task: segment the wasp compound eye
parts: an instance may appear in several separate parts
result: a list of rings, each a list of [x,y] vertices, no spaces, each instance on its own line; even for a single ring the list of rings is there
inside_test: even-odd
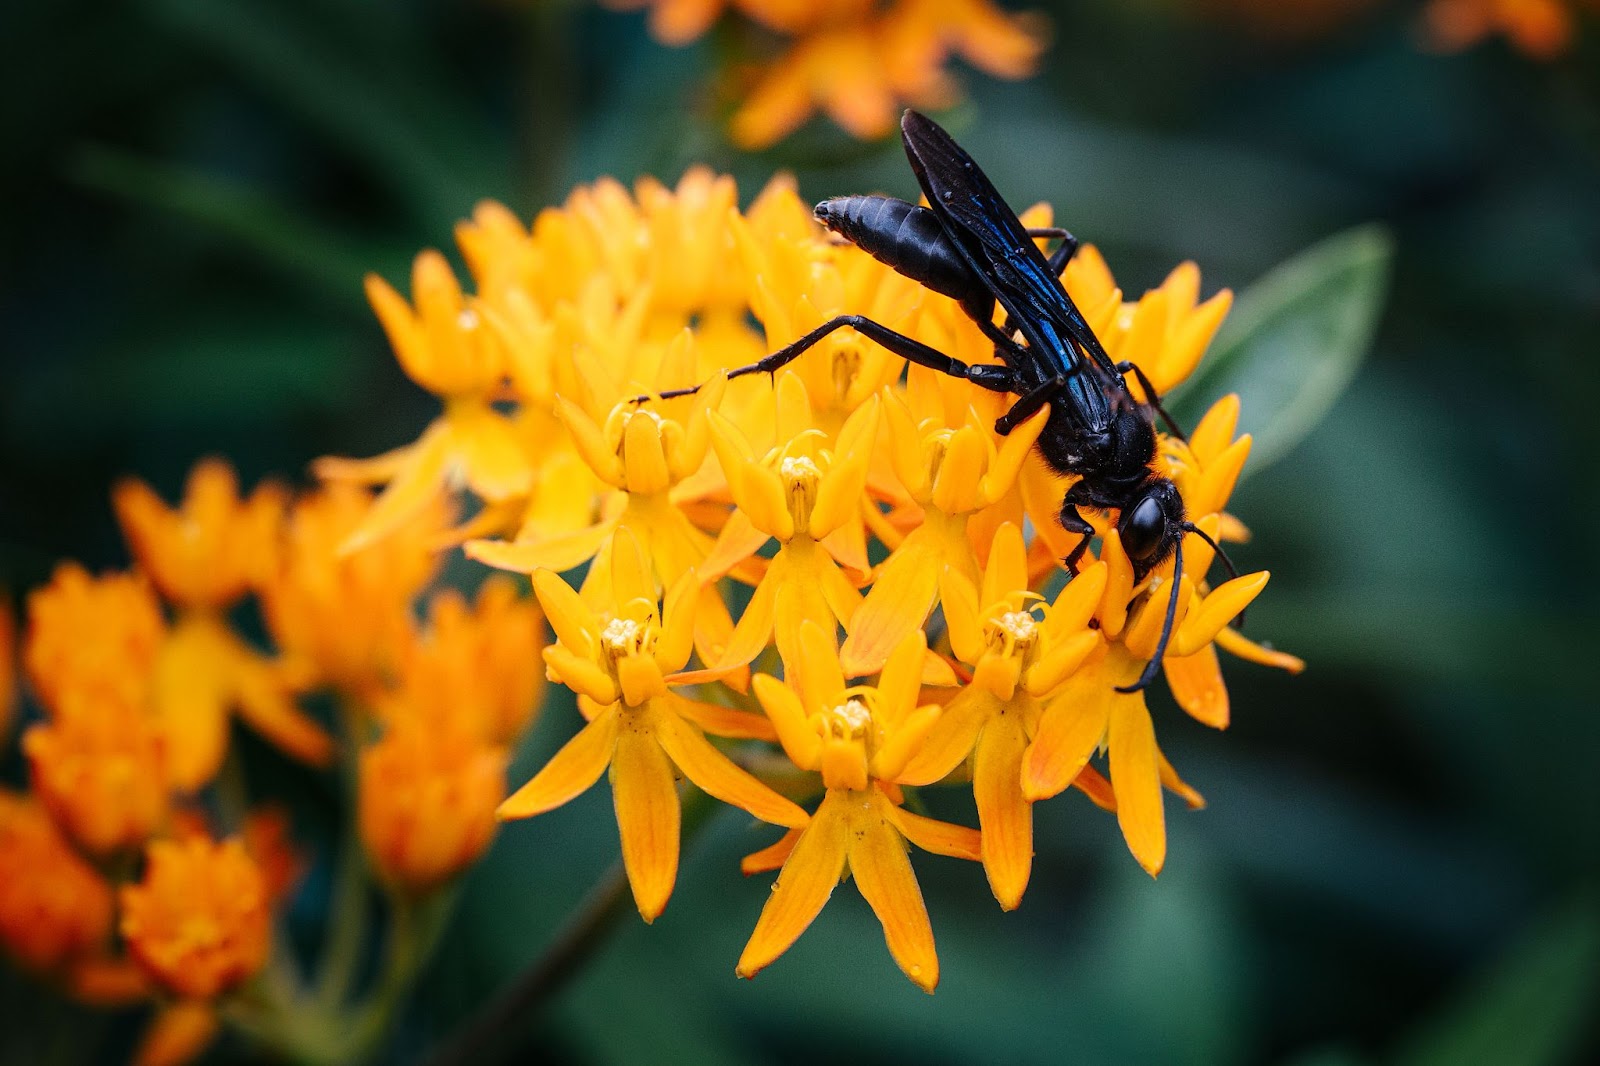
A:
[[[1123,548],[1132,560],[1146,560],[1161,547],[1166,525],[1166,516],[1160,502],[1153,496],[1145,496],[1120,523],[1119,532]]]

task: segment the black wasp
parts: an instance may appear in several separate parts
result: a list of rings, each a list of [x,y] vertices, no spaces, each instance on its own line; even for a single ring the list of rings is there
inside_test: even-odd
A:
[[[729,377],[776,371],[837,329],[849,327],[907,360],[994,391],[1019,397],[994,427],[1004,435],[1048,404],[1049,414],[1035,447],[1055,472],[1080,478],[1065,494],[1059,516],[1064,528],[1082,537],[1063,563],[1073,573],[1094,532],[1078,508],[1118,511],[1117,530],[1139,580],[1169,557],[1174,557],[1172,588],[1156,653],[1138,680],[1117,690],[1135,693],[1148,685],[1158,671],[1173,627],[1182,568],[1182,537],[1189,531],[1211,540],[1187,518],[1175,483],[1151,469],[1156,455],[1155,412],[1181,437],[1144,374],[1132,362],[1114,363],[1059,280],[1079,241],[1064,229],[1027,230],[970,156],[937,123],[909,109],[901,121],[905,149],[929,208],[886,196],[860,195],[823,200],[814,210],[818,221],[897,272],[954,300],[994,344],[1003,365],[969,365],[860,315],[839,315],[758,362],[729,371]],[[1061,242],[1047,261],[1033,239],[1056,238]],[[1124,379],[1131,372],[1139,381],[1148,404],[1135,399]],[[992,321],[996,302],[1007,314],[1001,327]],[[660,394],[665,398],[695,392],[684,388]]]

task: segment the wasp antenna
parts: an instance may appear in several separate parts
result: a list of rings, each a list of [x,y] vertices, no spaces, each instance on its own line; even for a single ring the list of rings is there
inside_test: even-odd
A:
[[[1185,521],[1181,526],[1185,531],[1194,533],[1211,546],[1222,563],[1230,578],[1237,578],[1240,574],[1222,546],[1202,529],[1193,523]],[[1241,610],[1237,616],[1236,623],[1233,628],[1241,630],[1245,622],[1245,611]]]
[[[1174,548],[1174,567],[1171,581],[1172,587],[1160,636],[1154,654],[1137,681],[1127,686],[1115,686],[1115,692],[1129,694],[1141,691],[1151,683],[1161,667],[1174,625],[1183,567],[1182,562],[1182,543],[1180,537]]]

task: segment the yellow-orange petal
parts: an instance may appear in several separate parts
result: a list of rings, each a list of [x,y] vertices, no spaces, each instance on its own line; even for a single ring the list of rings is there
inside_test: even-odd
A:
[[[160,1009],[142,1036],[132,1058],[132,1066],[183,1066],[197,1058],[220,1032],[221,1021],[211,1003],[197,1000],[179,1000]]]
[[[1230,704],[1214,645],[1207,644],[1192,656],[1179,656],[1169,652],[1163,662],[1165,677],[1175,700],[1189,715],[1202,723],[1217,729],[1227,729],[1230,718]]]
[[[576,654],[588,654],[594,651],[602,625],[598,615],[571,586],[552,570],[540,569],[533,573],[531,583],[541,607],[559,642]]]
[[[896,731],[917,708],[921,689],[923,666],[927,653],[926,633],[916,629],[902,638],[885,664],[876,687],[879,699],[874,715],[881,725]]]
[[[1035,801],[1057,795],[1072,783],[1106,735],[1110,713],[1111,681],[1103,671],[1091,669],[1076,675],[1045,709],[1023,761],[1022,782],[1024,795]]]
[[[905,717],[894,730],[887,740],[872,756],[870,764],[872,775],[884,781],[896,781],[904,771],[909,761],[917,752],[942,713],[942,708],[937,705],[929,705],[917,709]]]
[[[839,658],[848,676],[855,677],[879,671],[898,642],[909,632],[920,629],[934,606],[938,589],[938,578],[945,565],[931,536],[919,536],[929,529],[923,526],[914,531],[880,569],[876,581],[852,619],[848,637],[839,652]]]
[[[1053,644],[1030,668],[1024,678],[1025,691],[1037,698],[1046,698],[1089,658],[1102,645],[1102,638],[1094,630],[1084,630]]]
[[[655,736],[649,730],[620,729],[611,766],[611,778],[624,867],[640,914],[647,923],[652,922],[666,906],[675,883],[679,857],[680,808],[672,767]]]
[[[896,778],[899,783],[916,786],[930,784],[945,778],[971,754],[980,730],[994,706],[994,697],[985,689],[970,685],[961,690],[948,704],[908,764]]]
[[[1213,590],[1201,601],[1199,609],[1183,620],[1173,637],[1173,649],[1179,656],[1190,655],[1212,642],[1223,628],[1257,597],[1267,584],[1271,573],[1263,571],[1229,580]]]
[[[1005,437],[997,453],[989,463],[989,467],[978,486],[984,504],[997,500],[1010,489],[1050,414],[1050,406],[1047,405]]]
[[[1068,582],[1051,606],[1044,624],[1047,629],[1062,634],[1082,629],[1101,605],[1108,580],[1110,567],[1105,563],[1097,562],[1079,573]]]
[[[932,931],[925,904],[909,860],[904,841],[893,826],[882,820],[866,821],[856,827],[856,838],[848,849],[849,863],[859,889],[880,921],[891,956],[907,976],[923,990],[931,993],[938,984],[939,970]]]
[[[610,485],[620,488],[625,485],[626,475],[623,460],[607,440],[604,432],[581,408],[564,397],[556,396],[555,413],[567,430],[578,453],[599,478]]]
[[[1183,780],[1158,748],[1157,753],[1159,765],[1161,786],[1182,798],[1191,811],[1205,809],[1206,803],[1204,796]]]
[[[1102,630],[1109,639],[1115,639],[1120,635],[1128,617],[1127,606],[1132,595],[1134,581],[1132,564],[1120,543],[1120,536],[1113,526],[1103,534],[1100,560],[1108,566],[1107,579],[1098,615]]]
[[[1304,660],[1294,655],[1269,648],[1250,640],[1234,629],[1224,628],[1215,638],[1216,644],[1236,657],[1260,664],[1283,669],[1292,674],[1298,674],[1306,668]]]
[[[788,949],[821,911],[844,872],[851,833],[841,805],[846,801],[831,792],[800,834],[775,883],[754,930],[737,963],[736,971],[740,977],[752,977]]]
[[[323,727],[296,704],[280,671],[269,661],[254,656],[236,660],[233,679],[239,717],[281,751],[310,766],[325,767],[331,762],[335,752],[334,740]]]
[[[1164,863],[1167,848],[1155,735],[1148,711],[1140,694],[1118,694],[1113,696],[1107,733],[1112,785],[1116,795],[1118,821],[1130,850],[1141,866],[1152,876],[1158,875]]]
[[[564,745],[539,773],[500,804],[495,814],[503,821],[533,816],[563,805],[595,784],[612,760],[619,729],[619,710],[614,703],[605,709]]]
[[[1186,501],[1192,514],[1203,515],[1223,510],[1230,496],[1251,450],[1252,436],[1246,433],[1235,441],[1202,470],[1196,484],[1186,492]]]
[[[833,633],[810,619],[799,622],[798,631],[799,663],[786,664],[805,710],[810,712],[832,706],[840,701],[845,688],[844,675],[841,669],[833,640]]]
[[[789,830],[772,845],[745,856],[740,863],[741,872],[747,876],[757,873],[779,869],[783,866],[792,852],[804,828],[794,828]]]
[[[962,662],[976,664],[982,657],[985,649],[978,596],[971,584],[964,576],[952,569],[940,575],[938,584],[940,601],[944,612],[951,651]]]
[[[790,828],[804,826],[809,816],[803,810],[740,768],[712,745],[695,728],[671,713],[662,713],[656,719],[656,737],[666,754],[688,780],[713,797],[743,810],[762,821]]]
[[[1116,809],[1115,795],[1110,782],[1092,766],[1086,765],[1073,782],[1073,787],[1083,792],[1095,805],[1108,812],[1115,813]]]
[[[771,537],[766,531],[757,528],[743,510],[735,509],[728,516],[709,554],[697,569],[704,581],[718,580],[761,549]]]
[[[941,821],[916,814],[892,803],[886,802],[881,805],[883,815],[909,840],[918,847],[933,854],[981,862],[981,835],[979,830]]]
[[[602,549],[617,527],[616,520],[607,520],[580,530],[533,540],[505,541],[488,539],[470,540],[462,546],[467,557],[500,569],[529,574],[541,569],[559,573],[569,571],[592,559]]]
[[[576,654],[562,643],[543,648],[541,654],[546,666],[547,677],[565,685],[580,695],[603,705],[608,705],[620,699],[622,694],[613,676],[593,660]]]
[[[730,739],[753,739],[777,743],[777,734],[770,720],[759,715],[715,704],[690,700],[673,694],[666,698],[672,710],[707,733]]]
[[[752,682],[755,694],[775,727],[780,743],[792,762],[801,769],[815,769],[820,759],[822,740],[808,724],[807,716],[798,696],[784,683],[768,675],[756,675]]]
[[[1217,458],[1233,441],[1241,409],[1240,397],[1235,393],[1231,393],[1214,402],[1191,433],[1189,439],[1189,449],[1202,469],[1213,464]]]
[[[764,651],[773,638],[777,592],[782,582],[783,563],[771,568],[765,579],[758,585],[734,629],[732,637],[715,668],[722,669],[749,664]]]
[[[438,498],[444,486],[455,448],[455,441],[447,420],[441,418],[434,421],[413,444],[404,464],[387,486],[372,503],[358,525],[339,545],[339,554],[345,556],[355,553],[396,531],[421,513]]]
[[[1003,911],[1018,907],[1030,876],[1033,851],[1032,805],[1021,791],[1022,757],[1028,742],[1017,714],[992,716],[978,740],[973,763],[973,790],[980,823],[983,864],[992,890]]]
[[[461,467],[469,487],[484,500],[495,501],[526,496],[532,488],[534,467],[512,422],[486,403],[479,401],[456,401],[449,406],[445,417],[449,420]]]
[[[193,791],[210,782],[219,770],[228,745],[228,660],[221,654],[213,627],[203,623],[178,626],[163,644],[155,664],[153,689],[156,715],[164,745],[170,782],[182,791]]]

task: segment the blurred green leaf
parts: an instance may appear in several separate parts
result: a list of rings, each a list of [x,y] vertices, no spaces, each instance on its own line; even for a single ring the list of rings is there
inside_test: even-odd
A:
[[[1178,403],[1181,420],[1193,424],[1203,403],[1232,391],[1240,394],[1243,407],[1241,426],[1255,436],[1249,471],[1258,472],[1285,455],[1315,427],[1347,387],[1368,352],[1387,289],[1393,250],[1392,239],[1383,227],[1367,224],[1328,238],[1278,266],[1241,293],[1200,372],[1183,389]]]
[[[1592,1006],[1600,985],[1600,915],[1591,899],[1582,900],[1540,920],[1512,949],[1418,1031],[1394,1060],[1398,1066],[1547,1066],[1567,1061],[1593,1017]]]
[[[323,296],[331,296],[343,306],[351,306],[365,270],[376,263],[377,256],[347,242],[238,183],[167,164],[147,161],[96,146],[82,150],[68,168],[72,177],[84,185],[183,216],[242,245],[262,259]]]
[[[221,5],[200,0],[149,0],[146,6],[157,19],[229,61],[262,90],[365,162],[373,179],[391,188],[425,223],[446,227],[483,196],[505,197],[505,152],[482,122],[480,111],[417,65],[394,60],[407,76],[390,78],[350,47],[341,48],[324,27],[309,19],[302,25],[284,7],[248,0]]]

